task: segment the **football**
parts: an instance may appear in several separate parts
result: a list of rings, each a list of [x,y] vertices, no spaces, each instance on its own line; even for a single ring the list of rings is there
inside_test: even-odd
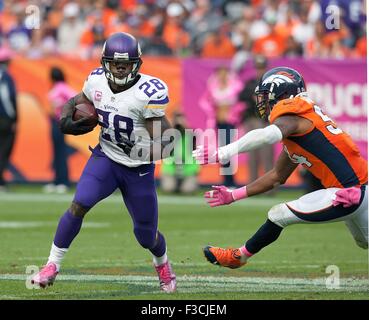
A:
[[[87,125],[95,125],[95,127],[98,123],[98,116],[95,107],[91,104],[86,103],[82,103],[75,106],[75,110],[73,116],[73,120],[79,120],[83,118],[88,118]]]

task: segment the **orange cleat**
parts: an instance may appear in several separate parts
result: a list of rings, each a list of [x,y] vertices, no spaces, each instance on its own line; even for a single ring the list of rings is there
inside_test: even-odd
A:
[[[241,253],[239,249],[231,248],[224,249],[219,247],[206,246],[203,250],[205,256],[208,261],[213,264],[233,269],[238,268],[246,264],[246,261],[244,262],[241,261]]]

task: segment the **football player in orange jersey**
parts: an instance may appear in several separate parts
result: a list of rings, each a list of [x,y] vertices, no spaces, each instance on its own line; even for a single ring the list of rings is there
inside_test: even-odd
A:
[[[325,188],[305,195],[296,200],[276,205],[269,210],[267,220],[251,238],[240,248],[224,248],[208,246],[203,249],[205,256],[211,263],[231,268],[237,268],[245,264],[249,258],[277,239],[285,226],[300,223],[320,223],[338,221],[344,221],[359,247],[368,249],[368,227],[367,162],[361,155],[349,135],[344,132],[308,97],[303,77],[295,70],[285,67],[277,67],[265,73],[256,89],[257,107],[260,117],[269,120],[270,125],[264,128],[250,131],[238,140],[211,153],[206,146],[200,146],[194,151],[194,155],[201,164],[216,162],[224,163],[239,152],[247,152],[267,144],[282,142],[284,147],[273,169],[244,187],[232,190],[222,186],[213,186],[212,190],[205,193],[205,197],[211,207],[226,205],[242,199],[266,192],[285,182],[299,164],[303,166],[319,179]]]

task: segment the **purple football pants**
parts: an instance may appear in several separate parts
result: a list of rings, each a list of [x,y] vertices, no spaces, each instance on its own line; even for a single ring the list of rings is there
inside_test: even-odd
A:
[[[116,189],[120,190],[125,204],[131,216],[134,226],[134,233],[141,246],[150,250],[155,256],[162,256],[165,252],[166,246],[164,237],[157,231],[158,223],[158,207],[154,176],[155,164],[142,165],[138,167],[130,168],[117,163],[111,160],[103,153],[99,145],[92,150],[92,154],[85,167],[78,183],[73,202],[78,204],[87,209],[91,208],[100,201],[112,194]],[[60,220],[54,240],[55,245],[59,247],[68,248],[73,239],[78,233],[83,219],[73,216],[68,210]]]

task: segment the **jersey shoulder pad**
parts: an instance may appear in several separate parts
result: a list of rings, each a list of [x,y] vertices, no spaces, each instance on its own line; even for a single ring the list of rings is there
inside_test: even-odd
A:
[[[92,100],[94,96],[94,92],[96,89],[96,87],[100,87],[101,83],[100,81],[101,81],[106,78],[105,77],[103,68],[96,68],[90,73],[84,83],[83,88],[82,90],[88,99]]]
[[[161,106],[164,108],[169,101],[168,92],[168,88],[165,82],[158,78],[146,75],[141,75],[141,79],[135,86],[135,97],[149,107],[157,105],[157,106]]]
[[[104,73],[104,69],[100,67],[93,69],[88,76],[86,80],[87,81],[93,83],[98,81],[102,78],[100,77],[105,77]]]
[[[96,84],[100,81],[105,78],[104,72],[103,68],[97,68],[93,70],[92,70],[85,81],[85,84],[92,86]]]
[[[305,114],[312,111],[313,109],[313,104],[300,97],[293,97],[295,98],[281,100],[274,106],[270,114],[270,121],[272,124],[275,120],[275,119],[283,115],[291,114],[294,115],[300,115]]]

